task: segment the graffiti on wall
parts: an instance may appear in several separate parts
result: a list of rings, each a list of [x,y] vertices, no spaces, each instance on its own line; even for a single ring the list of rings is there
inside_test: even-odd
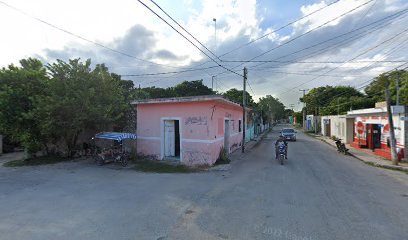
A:
[[[207,117],[200,116],[198,117],[188,117],[185,122],[185,125],[207,125]]]

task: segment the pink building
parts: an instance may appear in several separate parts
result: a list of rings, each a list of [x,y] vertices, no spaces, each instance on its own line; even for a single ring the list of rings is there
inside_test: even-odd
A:
[[[222,146],[229,153],[241,147],[242,141],[242,128],[243,108],[238,104],[230,101],[218,95],[205,96],[174,98],[150,99],[133,101],[132,104],[136,105],[137,113],[137,154],[148,156],[161,160],[166,159],[177,160],[186,165],[214,164],[218,157]]]

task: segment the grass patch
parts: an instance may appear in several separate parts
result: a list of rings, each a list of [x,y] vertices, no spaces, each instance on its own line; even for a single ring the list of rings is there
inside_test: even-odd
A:
[[[155,160],[140,160],[138,161],[134,161],[135,165],[132,169],[143,172],[165,173],[187,173],[198,172],[199,170],[200,169],[193,168],[183,165],[177,165],[164,162]]]
[[[15,160],[4,163],[3,166],[8,167],[13,167],[32,166],[43,165],[59,163],[67,160],[67,158],[63,158],[54,156],[41,156],[43,157],[39,157],[25,160]]]

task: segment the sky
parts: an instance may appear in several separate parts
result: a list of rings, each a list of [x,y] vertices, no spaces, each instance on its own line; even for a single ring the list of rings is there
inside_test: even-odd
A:
[[[54,0],[0,0],[0,25],[2,32],[0,39],[0,68],[13,64],[17,65],[20,59],[35,57],[47,64],[59,59],[66,61],[70,59],[91,59],[93,64],[104,63],[113,72],[122,75],[122,79],[133,80],[135,86],[148,87],[168,87],[186,81],[203,79],[204,84],[210,87],[214,78],[214,89],[222,93],[231,88],[243,89],[243,67],[248,69],[248,91],[256,100],[269,94],[282,101],[288,108],[293,104],[295,110],[302,108],[299,99],[302,93],[298,90],[330,85],[349,85],[361,90],[376,76],[389,70],[408,66],[408,0],[211,0],[170,0],[140,1]],[[184,35],[187,41],[168,24]],[[187,31],[180,28],[177,23]]]

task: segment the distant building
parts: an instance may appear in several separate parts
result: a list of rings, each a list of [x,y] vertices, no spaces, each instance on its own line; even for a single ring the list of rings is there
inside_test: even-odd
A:
[[[228,154],[242,146],[243,122],[243,108],[238,104],[230,101],[219,95],[212,95],[208,96],[203,96],[172,98],[138,100],[131,102],[137,108],[137,153],[157,159],[161,160],[166,159],[179,161],[186,165],[198,165],[205,164],[210,165],[214,164],[218,157],[221,149],[224,148]],[[249,108],[246,111],[248,117]]]

